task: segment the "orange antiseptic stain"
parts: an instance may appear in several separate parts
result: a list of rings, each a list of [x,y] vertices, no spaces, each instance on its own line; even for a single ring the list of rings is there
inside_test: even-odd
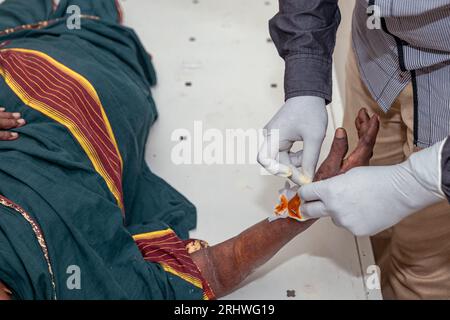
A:
[[[275,215],[279,216],[282,215],[287,209],[289,217],[300,220],[304,219],[301,215],[300,210],[301,200],[299,196],[295,195],[289,202],[287,198],[284,194],[280,196],[280,203],[275,207],[274,211]]]
[[[277,215],[281,215],[288,207],[289,203],[287,198],[285,195],[281,195],[280,198],[280,203],[275,207],[274,212]]]
[[[302,217],[300,211],[301,200],[298,194],[288,202],[288,212],[289,216],[294,218],[301,219],[302,219]]]

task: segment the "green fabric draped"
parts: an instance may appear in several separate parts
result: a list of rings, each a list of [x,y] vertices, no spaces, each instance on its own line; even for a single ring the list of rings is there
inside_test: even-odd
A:
[[[0,278],[13,292],[16,299],[53,299],[55,294],[58,299],[202,299],[203,291],[180,278],[164,271],[160,265],[145,261],[132,238],[130,230],[147,232],[172,228],[182,240],[188,238],[188,231],[196,226],[196,210],[190,202],[163,180],[151,172],[145,161],[145,146],[150,127],[158,115],[149,89],[157,80],[149,56],[133,31],[119,24],[117,9],[113,0],[62,0],[55,12],[51,0],[6,0],[0,7],[0,30],[64,17],[69,6],[74,4],[80,6],[83,14],[98,16],[100,20],[82,19],[81,30],[68,30],[65,19],[55,20],[43,29],[18,31],[0,36],[0,43],[8,41],[4,48],[23,48],[41,51],[88,79],[96,89],[111,124],[123,161],[123,189],[126,220],[103,179],[96,171],[79,144],[65,127],[26,105],[17,96],[0,76],[0,105],[6,107],[8,112],[20,112],[29,124],[16,130],[20,135],[20,140],[0,142],[0,193],[26,210],[38,223],[45,237],[54,274],[56,289],[55,293],[46,261],[30,224],[13,209],[0,205]],[[81,269],[81,290],[70,290],[67,285],[70,274],[66,272],[73,264]]]

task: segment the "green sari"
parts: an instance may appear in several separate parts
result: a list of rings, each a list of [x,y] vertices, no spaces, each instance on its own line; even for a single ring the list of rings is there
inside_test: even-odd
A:
[[[149,56],[133,31],[120,24],[121,12],[115,0],[62,0],[56,7],[51,0],[8,0],[0,5],[0,104],[9,111],[21,113],[28,125],[14,130],[20,133],[20,140],[0,142],[0,279],[12,292],[15,299],[202,299],[214,297],[185,249],[189,231],[196,226],[196,208],[171,186],[151,172],[145,161],[145,146],[150,127],[158,116],[150,90],[157,80]],[[81,29],[70,30],[66,24],[66,11],[70,5],[78,5],[82,10]],[[71,284],[75,276],[81,282],[74,288]]]

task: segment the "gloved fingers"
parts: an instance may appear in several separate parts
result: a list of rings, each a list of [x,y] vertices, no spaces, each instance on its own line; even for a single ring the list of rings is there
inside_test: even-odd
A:
[[[299,190],[298,193],[300,197],[303,202],[317,201],[321,201],[321,194],[320,189],[324,187],[326,182],[322,181],[318,181],[320,182],[316,182],[302,186]]]
[[[348,142],[346,130],[342,128],[338,128],[335,133],[335,134],[329,154],[325,160],[321,165],[318,170],[314,178],[315,181],[318,181],[330,178],[338,174],[340,170],[345,157],[348,151]]]
[[[291,170],[291,175],[289,178],[292,182],[298,185],[302,185],[301,175],[299,169],[295,166],[298,162],[298,155],[297,157],[292,153],[288,151],[284,151],[279,153],[279,162],[284,165],[288,166]],[[300,158],[301,156],[301,151],[294,154],[300,154]]]
[[[311,181],[305,181],[305,179],[301,172],[298,168],[294,167],[292,167],[292,174],[289,178],[291,181],[297,185],[301,186],[306,184],[310,182]]]
[[[303,151],[304,150],[301,150],[297,152],[289,152],[288,155],[289,155],[290,163],[294,166],[298,168],[299,167],[302,165]]]
[[[277,158],[278,162],[284,165],[288,166],[292,166],[288,152],[289,151],[279,151]]]
[[[271,135],[267,135],[262,145],[258,154],[258,162],[271,174],[283,177],[289,177],[292,175],[292,171],[290,167],[277,161],[277,159],[279,156],[279,141],[277,141],[277,138]]]
[[[311,181],[305,180],[305,178],[302,174],[300,168],[302,164],[303,152],[303,150],[301,150],[297,152],[290,152],[288,153],[290,162],[292,165],[292,175],[290,178],[291,181],[297,185],[303,185],[308,183]]]
[[[301,175],[302,175],[301,179],[306,183],[311,182],[313,179],[320,154],[321,149],[324,137],[315,137],[308,139],[304,139],[303,145],[302,164]]]
[[[301,212],[303,218],[307,220],[320,218],[328,216],[326,208],[322,201],[314,201],[312,202],[307,202],[302,204],[300,208],[300,212]]]
[[[335,218],[333,218],[331,219],[334,225],[341,228],[345,228],[346,229],[344,225],[337,219]]]

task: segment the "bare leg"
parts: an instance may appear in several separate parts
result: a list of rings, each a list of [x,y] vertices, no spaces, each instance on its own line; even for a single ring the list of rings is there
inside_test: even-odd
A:
[[[316,221],[312,220],[302,223],[289,219],[281,219],[270,223],[266,219],[233,238],[215,246],[201,250],[191,256],[210,285],[217,298],[223,297],[237,288],[242,281],[246,278],[256,269],[268,261],[285,245],[298,235],[310,227]],[[346,133],[344,129],[337,130],[329,155],[319,169],[314,180],[323,180],[345,172],[355,167],[369,164],[379,127],[379,119],[375,116],[370,119],[365,110],[361,110],[356,120],[356,124],[360,139],[357,147],[345,161],[344,159],[348,149],[348,143]]]

